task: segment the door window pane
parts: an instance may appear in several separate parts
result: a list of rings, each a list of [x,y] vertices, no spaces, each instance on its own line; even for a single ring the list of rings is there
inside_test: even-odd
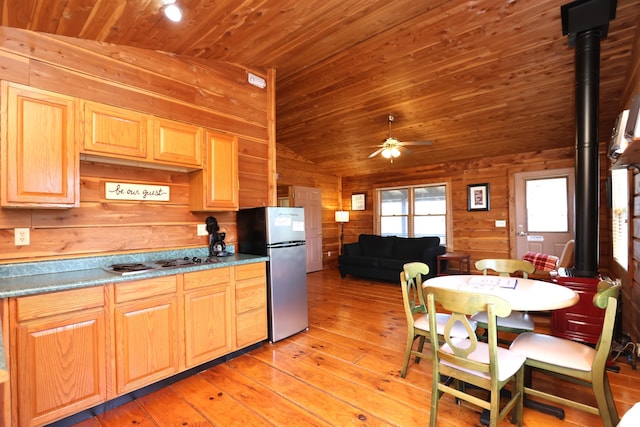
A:
[[[569,230],[568,207],[568,185],[566,176],[556,178],[526,180],[526,195],[527,227],[529,232],[566,232]]]

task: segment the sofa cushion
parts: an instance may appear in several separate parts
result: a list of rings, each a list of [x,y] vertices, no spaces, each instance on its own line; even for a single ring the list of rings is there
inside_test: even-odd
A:
[[[404,264],[411,261],[415,261],[415,259],[404,259],[384,258],[380,258],[378,264],[380,269],[385,269],[394,270],[398,271],[398,275],[403,270]],[[399,275],[398,278],[399,280]]]
[[[392,250],[393,248],[393,237],[389,237],[366,234],[361,234],[359,237],[359,244],[360,244],[363,256],[390,258],[393,254]]]
[[[376,257],[362,256],[340,256],[340,265],[346,266],[347,265],[351,266],[355,266],[375,268],[380,268],[380,263],[381,259]]]
[[[431,237],[410,238],[394,237],[394,244],[392,256],[397,259],[416,260],[421,260],[425,248],[430,247],[438,246],[440,242],[439,237],[429,236]]]

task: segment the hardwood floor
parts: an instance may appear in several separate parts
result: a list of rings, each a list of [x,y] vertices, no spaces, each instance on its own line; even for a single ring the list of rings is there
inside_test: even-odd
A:
[[[428,424],[431,377],[429,359],[410,366],[405,380],[399,376],[406,336],[406,329],[399,285],[373,282],[349,277],[342,280],[334,270],[308,274],[310,330],[274,344],[265,343],[262,347],[78,424],[82,427],[138,425],[145,426],[259,426],[263,425],[312,426],[344,426],[348,425],[379,426],[416,426]],[[624,357],[614,363],[621,371],[609,375],[620,416],[640,399],[639,372],[633,370]],[[602,424],[598,417],[565,407],[565,421],[525,408],[524,426],[597,426]],[[440,403],[439,426],[479,426],[479,409],[465,404],[457,406],[451,397],[445,395]],[[567,395],[579,396],[586,402],[594,402],[591,394],[574,385],[557,381],[546,382],[545,387]],[[542,331],[548,330],[548,317],[538,316],[537,327]],[[511,425],[507,420],[500,425]]]

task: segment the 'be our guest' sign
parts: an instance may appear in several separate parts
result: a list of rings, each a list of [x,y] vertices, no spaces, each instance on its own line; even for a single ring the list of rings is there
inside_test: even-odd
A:
[[[121,183],[105,182],[105,195],[106,199],[119,200],[138,200],[161,201],[170,201],[170,190],[169,186],[132,184],[130,183]]]

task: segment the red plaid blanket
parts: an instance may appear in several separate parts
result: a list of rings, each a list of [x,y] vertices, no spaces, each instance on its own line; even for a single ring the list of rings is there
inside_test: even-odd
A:
[[[533,252],[528,252],[523,256],[523,260],[529,261],[535,266],[536,270],[549,271],[556,269],[559,258],[556,256],[541,253]]]

